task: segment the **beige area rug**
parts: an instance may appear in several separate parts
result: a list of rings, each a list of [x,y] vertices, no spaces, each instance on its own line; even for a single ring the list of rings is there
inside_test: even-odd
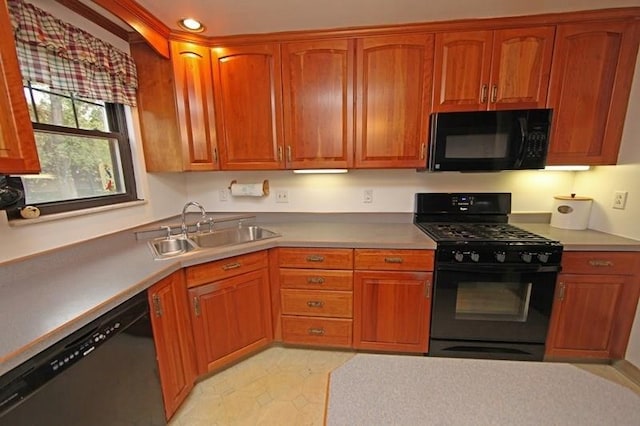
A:
[[[349,425],[613,425],[640,425],[640,396],[625,387],[593,375],[570,364],[558,363],[420,357],[392,355],[359,354],[331,373],[326,421],[328,426]]]

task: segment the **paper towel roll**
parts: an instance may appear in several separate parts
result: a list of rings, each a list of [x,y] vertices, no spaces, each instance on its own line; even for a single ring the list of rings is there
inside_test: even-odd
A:
[[[232,183],[230,188],[232,196],[246,196],[261,197],[265,195],[264,187],[263,183],[247,184]]]
[[[592,204],[592,199],[587,197],[576,197],[574,193],[570,196],[555,196],[550,225],[553,227],[565,229],[580,230],[587,228]]]

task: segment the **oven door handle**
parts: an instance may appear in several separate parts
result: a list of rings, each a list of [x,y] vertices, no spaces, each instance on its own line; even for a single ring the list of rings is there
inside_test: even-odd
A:
[[[481,264],[445,264],[443,265],[437,265],[436,270],[440,271],[463,272],[477,272],[500,273],[530,273],[553,272],[561,272],[561,265],[525,265]]]

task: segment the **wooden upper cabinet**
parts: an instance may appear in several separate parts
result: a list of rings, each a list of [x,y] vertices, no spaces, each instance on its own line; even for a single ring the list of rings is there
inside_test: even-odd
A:
[[[353,94],[355,49],[353,40],[321,40],[316,41],[288,43],[282,44],[282,68],[285,146],[287,168],[299,169],[308,168],[350,168],[353,164]]]
[[[554,40],[555,26],[520,29],[513,29],[496,31],[494,35],[489,100],[488,106],[489,110],[498,109],[513,109],[544,108],[546,104]]]
[[[280,59],[280,48],[278,44],[268,43],[247,46],[225,47],[216,47],[211,49],[218,137],[221,165],[224,170],[251,170],[284,168],[282,140],[282,97]]]
[[[548,106],[554,110],[550,147],[547,159],[547,164],[616,164],[638,49],[639,33],[638,24],[632,21],[624,22],[611,22],[558,25],[550,84]]]
[[[193,43],[179,42],[172,42],[170,46],[174,70],[177,106],[183,150],[188,156],[184,162],[184,169],[193,171],[218,169],[216,146],[215,120],[213,108],[213,93],[209,49]]]
[[[40,167],[32,125],[22,87],[22,78],[17,58],[12,29],[5,1],[0,6],[0,174],[18,173],[36,173],[40,172]]]
[[[357,40],[356,123],[356,145],[355,168],[420,168],[426,166],[426,149],[433,63],[433,35],[429,34],[405,35],[370,37]]]
[[[191,171],[218,170],[212,81],[210,65],[209,49],[192,43],[178,42],[171,42],[171,61],[163,58],[147,45],[142,43],[131,44],[131,52],[137,66],[138,74],[138,90],[137,95],[143,147],[147,172]]]
[[[488,92],[488,84],[491,65],[490,59],[493,36],[493,31],[474,31],[472,32],[450,33],[437,34],[435,39],[433,108],[433,112],[483,110],[487,108],[486,99]]]
[[[509,109],[544,108],[546,103],[555,29],[551,26],[489,31],[469,31],[437,34],[435,44],[435,54],[433,108],[434,112]]]

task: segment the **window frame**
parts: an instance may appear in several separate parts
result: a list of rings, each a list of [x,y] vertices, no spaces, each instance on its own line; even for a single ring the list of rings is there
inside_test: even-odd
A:
[[[96,137],[115,140],[118,148],[123,182],[116,182],[116,184],[124,184],[125,192],[118,194],[89,197],[40,203],[25,203],[38,207],[42,215],[46,215],[81,210],[130,202],[139,200],[137,196],[137,188],[132,151],[128,131],[125,108],[123,104],[105,103],[104,104],[109,131],[78,129],[80,128],[32,122],[34,131],[85,137]],[[25,82],[24,88],[29,89],[29,95],[25,98],[31,105],[34,111],[37,111],[34,98],[31,90],[42,90],[33,88],[29,82]],[[75,117],[75,97],[49,90],[53,94],[71,98]],[[114,179],[119,180],[119,174],[114,172]],[[78,99],[78,101],[93,103],[89,100]],[[116,158],[115,154],[112,149],[112,159]]]

